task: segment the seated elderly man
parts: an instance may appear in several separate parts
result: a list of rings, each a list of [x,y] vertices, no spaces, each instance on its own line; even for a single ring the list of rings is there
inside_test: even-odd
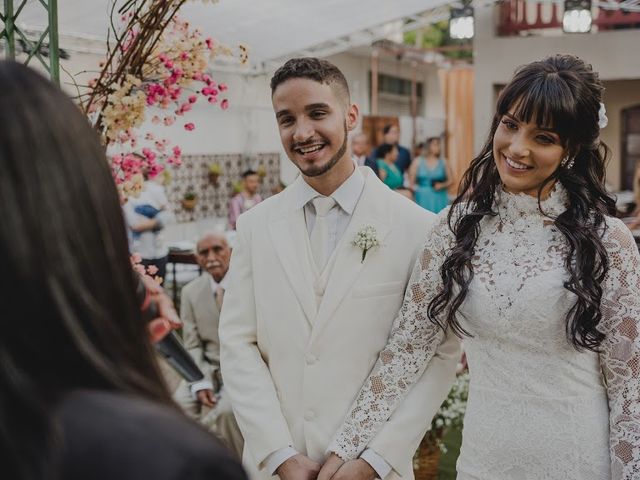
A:
[[[218,332],[219,316],[225,288],[231,253],[231,249],[223,233],[205,233],[198,242],[196,249],[198,262],[203,271],[202,275],[185,286],[182,291],[180,315],[184,325],[183,330],[184,345],[205,375],[203,380],[189,385],[183,380],[174,394],[174,398],[188,415],[198,420],[219,436],[240,458],[242,454],[243,440],[236,422],[228,399],[225,394],[220,374],[220,346]]]

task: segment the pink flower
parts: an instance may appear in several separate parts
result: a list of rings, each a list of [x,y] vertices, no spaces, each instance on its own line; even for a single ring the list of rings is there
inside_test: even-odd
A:
[[[185,130],[190,131],[194,130],[195,126],[194,123],[190,122],[184,125]]]
[[[229,103],[227,99],[223,99],[220,105],[220,107],[224,110],[228,109],[229,105]]]
[[[181,150],[179,146],[174,146],[172,150],[173,154],[177,157],[181,156]]]
[[[164,172],[164,168],[162,165],[154,164],[148,168],[148,177],[153,178],[160,174],[163,170]]]
[[[175,122],[175,118],[171,116],[168,116],[164,118],[164,125],[166,126],[170,126]]]
[[[214,43],[212,38],[207,38],[205,41],[207,47],[210,51],[213,47],[213,45]]]
[[[226,84],[222,83],[221,82],[218,86],[219,90],[222,92],[226,91],[227,89],[228,88]]]
[[[153,133],[149,132],[145,134],[145,140],[151,141],[155,139]]]
[[[212,104],[218,103],[217,102],[217,98],[215,96],[211,96],[208,98],[208,102]]]
[[[143,148],[142,151],[143,156],[150,162],[151,162],[155,161],[156,157],[156,155],[151,149],[147,148]]]
[[[193,104],[194,103],[197,101],[197,96],[193,95],[189,96],[188,99],[189,103]]]
[[[147,273],[152,276],[156,274],[158,272],[158,268],[154,265],[151,265],[147,266]]]
[[[155,144],[156,150],[160,152],[164,152],[165,148],[165,146],[164,142],[160,141],[156,141]]]
[[[160,122],[160,117],[156,115],[155,114],[152,118],[152,123],[155,124],[159,124]]]

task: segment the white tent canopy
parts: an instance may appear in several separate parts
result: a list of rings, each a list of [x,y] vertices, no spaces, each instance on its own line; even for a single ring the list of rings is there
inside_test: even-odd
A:
[[[218,4],[196,0],[186,3],[179,15],[227,46],[243,44],[249,48],[250,65],[245,71],[255,73],[263,70],[283,58],[298,55],[327,56],[359,46],[437,21],[447,16],[448,0],[326,0],[319,2],[304,0],[220,0]],[[103,42],[106,37],[112,2],[108,0],[59,0],[58,12],[60,39],[68,37],[80,40]],[[29,0],[18,18],[18,24],[27,30],[42,31],[47,25],[47,15],[38,0]]]

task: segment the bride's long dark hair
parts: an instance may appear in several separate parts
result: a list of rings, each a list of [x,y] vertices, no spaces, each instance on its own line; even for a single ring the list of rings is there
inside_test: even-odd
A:
[[[454,201],[448,216],[448,222],[455,238],[455,244],[448,254],[441,268],[443,287],[430,303],[428,309],[430,319],[444,329],[448,326],[459,336],[470,335],[457,321],[456,314],[463,302],[474,274],[471,262],[480,231],[480,222],[484,216],[498,214],[494,209],[494,197],[501,182],[493,156],[493,138],[502,116],[515,106],[515,117],[524,122],[534,122],[538,125],[550,125],[559,136],[569,158],[574,160],[573,167],[561,166],[541,184],[538,193],[538,204],[544,187],[554,181],[559,181],[566,189],[569,204],[567,210],[552,220],[558,229],[565,237],[568,248],[565,265],[570,277],[563,286],[576,295],[577,301],[568,313],[566,330],[568,340],[578,349],[585,348],[596,352],[605,337],[597,328],[601,315],[602,283],[608,270],[609,262],[601,237],[605,224],[605,215],[615,213],[615,203],[605,190],[605,168],[610,150],[599,139],[599,111],[603,87],[592,67],[575,56],[557,55],[521,67],[501,93],[488,137],[479,155],[473,159],[462,180],[458,196]]]

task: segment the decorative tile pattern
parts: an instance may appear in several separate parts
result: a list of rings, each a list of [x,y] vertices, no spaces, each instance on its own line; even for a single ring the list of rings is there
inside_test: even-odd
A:
[[[243,172],[250,168],[264,174],[260,191],[263,198],[270,196],[280,183],[280,161],[278,153],[259,153],[254,158],[244,157],[240,154],[226,154],[186,155],[182,157],[183,163],[180,167],[171,170],[172,181],[167,188],[167,193],[178,222],[190,222],[206,218],[217,217],[228,218],[228,202],[234,194],[234,184],[240,180]],[[182,202],[184,195],[188,191],[192,191],[198,196],[194,210],[187,210],[183,207]],[[210,165],[215,163],[220,166],[220,174],[215,185],[209,178]]]

